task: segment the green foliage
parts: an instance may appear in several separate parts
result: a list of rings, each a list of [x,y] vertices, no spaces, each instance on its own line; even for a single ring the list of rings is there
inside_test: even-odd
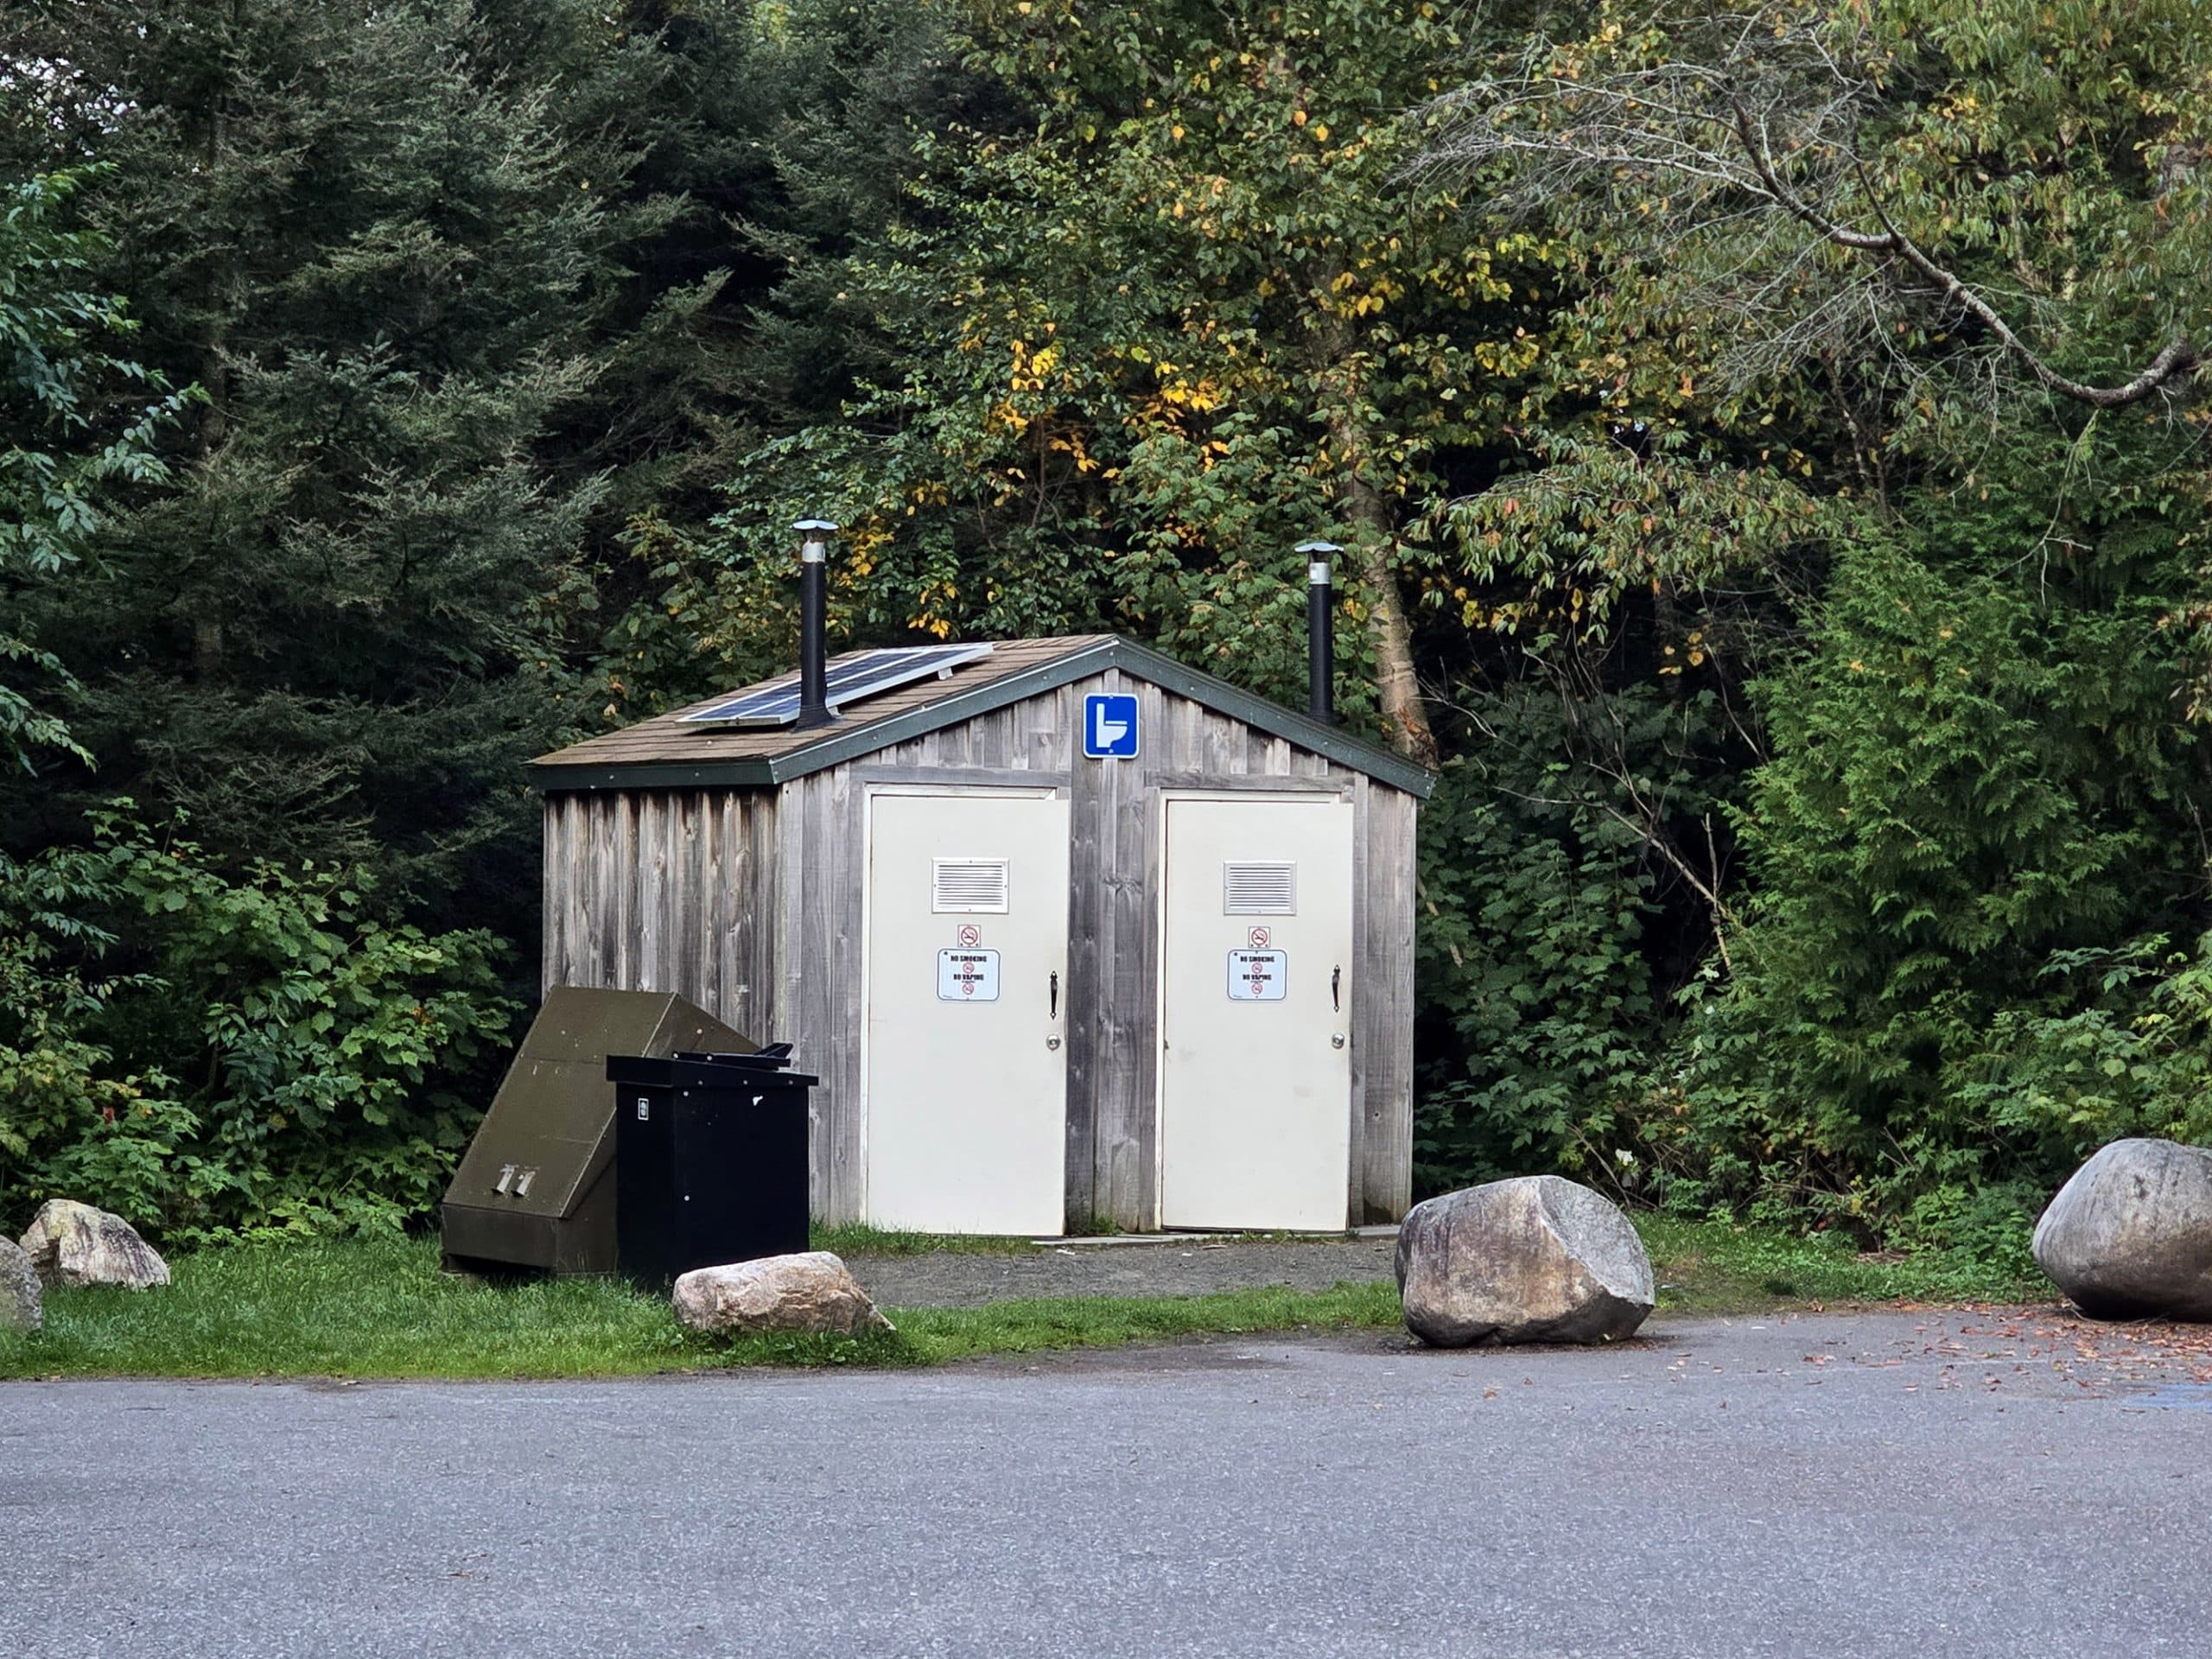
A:
[[[720,353],[706,338],[726,280],[721,217],[679,194],[691,147],[724,156],[734,147],[721,95],[742,67],[710,36],[688,51],[618,7],[366,3],[101,2],[11,8],[0,30],[8,60],[67,66],[14,84],[0,163],[33,168],[90,152],[108,168],[88,216],[103,239],[85,281],[128,289],[146,364],[207,394],[167,453],[174,488],[142,478],[99,540],[116,581],[98,606],[53,585],[26,609],[77,689],[69,723],[101,768],[98,781],[73,771],[5,797],[6,841],[20,851],[74,834],[81,807],[117,790],[190,818],[210,853],[235,870],[263,859],[371,869],[387,905],[528,938],[536,810],[518,769],[575,728],[601,628],[598,569],[633,511],[693,512],[701,472],[721,470],[730,423],[709,383]]]
[[[1703,672],[1751,752],[1705,751],[1743,774],[1722,827],[1746,879],[1713,907],[1714,954],[1689,989],[1674,1050],[1593,1104],[1578,1131],[1584,1165],[1639,1197],[1843,1226],[1862,1237],[1925,1237],[2017,1265],[2031,1217],[2086,1149],[2148,1123],[2196,1129],[2166,1071],[2101,1097],[2082,1071],[2095,1050],[2138,1078],[2137,1020],[2189,996],[2157,942],[2204,931],[2203,788],[2189,693],[2202,620],[2203,410],[2185,372],[2125,402],[2097,402],[2179,340],[2185,369],[2208,337],[2205,35],[2191,9],[1898,1],[1875,7],[1624,4],[1546,19],[1573,32],[1503,47],[1497,75],[1471,89],[1453,143],[1504,202],[1543,216],[1578,282],[1542,381],[1548,422],[1600,421],[1613,441],[1537,439],[1532,476],[1508,476],[1450,510],[1476,559],[1464,615],[1539,654],[1572,643],[1650,673],[1637,597],[1649,582],[1657,620],[1689,603]],[[2107,984],[2082,967],[2098,950],[2137,966]]]
[[[194,843],[156,837],[121,810],[101,814],[91,846],[0,862],[0,1205],[12,1211],[61,1195],[100,1204],[176,1238],[393,1227],[433,1205],[479,1116],[485,1070],[511,1027],[515,1006],[497,995],[494,941],[480,932],[436,936],[373,920],[355,874],[260,866],[241,881],[217,874]]]
[[[2204,449],[2211,39],[2190,0],[1605,4],[1479,15],[1404,0],[23,0],[1,20],[0,513],[0,1181],[98,1196],[180,1233],[379,1224],[429,1205],[505,1020],[493,965],[531,961],[538,817],[517,763],[579,730],[789,665],[796,623],[787,522],[819,511],[845,523],[831,626],[854,641],[1116,630],[1294,702],[1303,687],[1301,538],[1345,543],[1338,696],[1354,724],[1448,763],[1425,821],[1418,986],[1422,1183],[1554,1166],[1665,1202],[1939,1239],[2009,1262],[2039,1196],[2088,1144],[2133,1126],[2200,1134],[2190,1060],[2204,974],[2165,944],[2211,932],[2197,728],[2212,697]],[[1720,109],[1762,111],[1769,176]],[[2162,350],[2173,373],[2107,397]],[[189,818],[197,847],[140,828]],[[145,817],[85,812],[120,791]]]
[[[1958,541],[1904,550],[1887,543],[1845,551],[1804,659],[1760,689],[1775,754],[1752,778],[1737,822],[1758,885],[1732,986],[1702,1000],[1679,1085],[1655,1091],[1637,1119],[1650,1178],[1678,1203],[1731,1202],[1762,1213],[1804,1210],[1847,1219],[1864,1232],[2017,1250],[2049,1190],[2096,1143],[2159,1116],[2139,1098],[2066,1121],[2034,1104],[2042,1077],[2074,1077],[2083,1043],[2130,1027],[2132,1014],[2096,1011],[2122,982],[2091,986],[2077,968],[2114,940],[2139,964],[2158,938],[2201,912],[2202,871],[2172,860],[2203,807],[2190,761],[2195,740],[2177,711],[2177,642],[2159,625],[2177,579],[2172,556],[2131,556],[2132,526],[2118,526],[2101,556],[2036,575],[1981,564],[1980,538],[2007,543],[1978,505]],[[2187,1001],[2179,983],[2156,994]]]
[[[108,345],[136,327],[121,301],[90,289],[90,271],[103,246],[94,235],[67,226],[69,204],[85,175],[57,173],[35,176],[0,190],[0,766],[30,772],[41,750],[89,758],[49,703],[76,684],[58,655],[40,647],[22,608],[27,597],[67,576],[79,586],[101,572],[83,569],[85,556],[101,524],[101,499],[120,485],[159,483],[167,474],[154,441],[187,402],[182,393],[163,397],[161,377],[110,353]],[[156,400],[126,414],[111,417],[102,400],[115,384],[134,386]]]
[[[703,550],[672,548],[666,606],[633,645],[640,664],[664,663],[668,631],[694,638],[731,679],[787,658],[791,631],[787,523],[804,510],[828,512],[849,530],[832,627],[854,638],[1033,634],[1113,627],[1279,696],[1302,683],[1300,539],[1326,531],[1354,549],[1340,659],[1347,709],[1371,719],[1376,616],[1425,561],[1420,509],[1446,468],[1490,436],[1504,405],[1498,388],[1534,358],[1511,257],[1467,226],[1448,192],[1395,183],[1424,129],[1409,110],[1459,39],[1431,7],[1378,2],[1354,6],[952,6],[944,51],[995,92],[909,141],[900,216],[834,257],[833,310],[877,341],[873,361],[854,361],[845,406],[762,445],[737,472],[720,536]]]
[[[1889,1301],[2038,1300],[2048,1298],[2048,1285],[2021,1249],[2017,1258],[1992,1262],[1964,1253],[1940,1251],[1861,1253],[1838,1233],[1802,1231],[1646,1213],[1634,1220],[1653,1263],[1662,1310],[1724,1313],[1770,1309],[1777,1304],[1809,1303],[1815,1306]]]
[[[1585,1116],[1603,1103],[1638,1088],[1662,994],[1644,933],[1659,910],[1658,887],[1622,785],[1573,759],[1563,728],[1631,709],[1641,728],[1630,735],[1639,750],[1656,751],[1675,715],[1653,694],[1576,709],[1529,686],[1484,703],[1490,741],[1479,755],[1452,760],[1423,813],[1417,971],[1424,993],[1423,1088],[1416,1122],[1416,1185],[1425,1191],[1560,1165],[1569,1159]]]

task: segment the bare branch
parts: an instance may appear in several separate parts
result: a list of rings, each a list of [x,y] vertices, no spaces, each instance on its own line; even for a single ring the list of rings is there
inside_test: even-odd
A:
[[[1650,192],[1670,180],[1685,193],[1701,232],[1735,250],[1732,290],[1707,278],[1693,299],[1767,332],[1736,353],[1735,369],[1747,375],[1781,369],[1814,356],[1875,346],[1894,359],[1879,293],[1974,320],[2003,354],[2050,393],[2098,409],[2124,408],[2163,392],[2204,361],[2198,343],[2178,333],[2127,379],[2104,385],[2063,373],[1988,293],[1975,288],[1904,229],[1876,182],[1866,129],[1889,97],[1875,72],[1855,60],[1855,41],[1834,16],[1781,2],[1742,10],[1660,11],[1651,21],[1670,55],[1606,67],[1603,53],[1536,40],[1510,73],[1472,82],[1436,102],[1446,124],[1422,166],[1469,173],[1506,162],[1495,205],[1510,213],[1555,212],[1561,199],[1604,202],[1613,218],[1651,213]],[[1856,283],[1808,262],[1821,246],[1856,257],[1861,274]],[[2161,170],[2162,188],[2196,165],[2196,154],[2179,145]]]

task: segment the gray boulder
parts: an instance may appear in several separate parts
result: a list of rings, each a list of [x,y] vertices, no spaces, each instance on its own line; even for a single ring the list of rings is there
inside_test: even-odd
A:
[[[2123,1139],[2102,1147],[2065,1183],[2042,1216],[2032,1236],[2031,1250],[2042,1270],[2086,1313],[2102,1319],[2164,1318],[2212,1322],[2212,1151],[2163,1140]]]
[[[737,1335],[783,1332],[851,1335],[893,1330],[836,1255],[816,1250],[698,1269],[682,1274],[673,1284],[673,1306],[680,1323],[702,1332]]]
[[[42,1326],[42,1288],[39,1277],[28,1255],[13,1242],[0,1236],[0,1329],[35,1333]]]
[[[1414,1206],[1400,1229],[1395,1262],[1406,1325],[1422,1341],[1436,1346],[1462,1346],[1478,1343],[1603,1342],[1633,1334],[1655,1305],[1655,1281],[1649,1257],[1629,1220],[1616,1205],[1586,1187],[1551,1175],[1503,1180],[1440,1196]]]
[[[105,1286],[139,1290],[168,1284],[171,1276],[165,1262],[124,1218],[90,1205],[56,1199],[43,1205],[21,1239],[21,1248],[48,1286]]]

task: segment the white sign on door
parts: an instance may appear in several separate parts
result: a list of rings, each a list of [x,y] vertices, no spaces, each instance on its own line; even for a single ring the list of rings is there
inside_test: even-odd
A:
[[[1000,993],[1000,952],[990,950],[941,949],[938,953],[938,997],[941,1001],[976,1002],[996,1001]]]
[[[1287,952],[1277,950],[1233,950],[1228,952],[1227,991],[1231,1001],[1267,1001],[1285,1000],[1287,991]]]

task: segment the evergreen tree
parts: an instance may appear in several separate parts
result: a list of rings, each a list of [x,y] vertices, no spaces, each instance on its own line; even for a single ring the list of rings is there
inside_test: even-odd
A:
[[[108,494],[124,484],[156,484],[166,475],[153,439],[181,405],[180,394],[111,411],[107,406],[120,391],[150,395],[162,391],[157,378],[114,353],[135,325],[121,301],[85,288],[99,247],[97,238],[69,225],[70,201],[84,181],[75,175],[30,177],[0,196],[0,771],[35,774],[41,763],[65,754],[88,759],[54,704],[75,684],[59,657],[38,645],[28,612],[46,607],[62,584],[79,604],[108,574],[85,558],[98,535]]]
[[[675,193],[689,137],[729,84],[728,54],[687,57],[631,17],[583,5],[516,8],[504,16],[451,0],[386,6],[359,0],[120,0],[16,10],[0,47],[13,62],[45,64],[4,137],[18,167],[57,153],[95,157],[113,169],[96,219],[113,249],[100,275],[135,297],[147,360],[206,396],[175,448],[175,488],[145,492],[102,539],[118,580],[99,607],[51,594],[40,623],[82,683],[72,718],[99,772],[9,804],[10,834],[30,841],[62,833],[84,793],[130,791],[157,814],[181,808],[213,854],[366,865],[391,895],[526,938],[533,927],[535,816],[519,767],[580,718],[600,569],[625,518],[715,461],[721,416],[702,394],[705,321],[726,273],[667,247],[702,212]]]

